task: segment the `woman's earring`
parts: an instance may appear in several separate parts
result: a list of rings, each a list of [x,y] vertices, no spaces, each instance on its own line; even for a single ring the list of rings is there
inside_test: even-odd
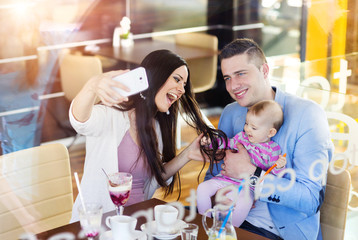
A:
[[[147,98],[141,93],[143,92],[140,92],[140,97],[144,100]]]
[[[170,115],[170,111],[168,109],[166,113],[168,115]]]

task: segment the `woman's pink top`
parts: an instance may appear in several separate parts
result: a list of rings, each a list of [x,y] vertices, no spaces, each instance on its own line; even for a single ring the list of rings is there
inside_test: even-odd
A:
[[[139,202],[144,201],[144,186],[145,182],[149,179],[149,170],[146,163],[146,158],[142,155],[138,160],[138,156],[140,152],[139,148],[132,138],[128,130],[125,135],[118,147],[117,151],[118,155],[118,166],[119,172],[126,172],[131,173],[133,177],[132,188],[129,199],[125,206],[128,206],[135,203]]]

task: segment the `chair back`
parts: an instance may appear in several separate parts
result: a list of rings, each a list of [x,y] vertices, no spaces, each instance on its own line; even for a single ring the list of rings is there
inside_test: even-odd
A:
[[[7,154],[0,156],[0,239],[18,239],[21,234],[28,232],[36,234],[40,232],[46,231],[69,223],[71,217],[73,202],[73,198],[71,174],[69,156],[67,148],[63,145],[58,143],[39,146]]]
[[[331,126],[335,126],[331,131],[332,138],[335,142],[335,149],[345,149],[345,152],[340,151],[340,154],[344,155],[346,159],[348,159],[347,163],[358,166],[358,162],[354,156],[355,150],[358,146],[358,125],[357,121],[349,116],[342,113],[334,112],[326,112],[327,118]],[[337,157],[339,154],[334,155]]]
[[[188,65],[190,70],[190,75],[191,81],[193,88],[194,93],[203,92],[210,89],[215,85],[217,73],[217,64],[218,58],[217,54],[212,55],[214,56],[204,58],[187,60]],[[205,48],[210,49],[217,53],[218,49],[218,39],[216,36],[204,33],[184,33],[175,35],[175,40],[176,44],[189,46],[201,48]]]
[[[336,175],[328,171],[325,198],[320,210],[320,218],[321,228],[323,240],[333,240],[344,239],[344,236],[346,221],[349,199],[351,183],[350,173],[346,170],[341,169],[337,171],[342,172]]]
[[[77,94],[81,89],[86,82],[92,77],[98,75],[102,73],[102,66],[101,62],[99,58],[94,56],[87,56],[79,55],[65,54],[61,60],[60,65],[61,86],[66,98],[71,102]]]

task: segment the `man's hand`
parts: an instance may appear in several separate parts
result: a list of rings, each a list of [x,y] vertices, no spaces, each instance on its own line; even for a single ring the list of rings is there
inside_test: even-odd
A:
[[[227,150],[225,151],[226,155],[224,159],[224,164],[221,165],[222,169],[221,174],[229,177],[236,178],[242,178],[239,176],[241,176],[246,173],[250,175],[254,173],[256,168],[251,162],[251,159],[247,151],[243,146],[242,144],[238,143],[237,145],[238,151],[234,150]]]

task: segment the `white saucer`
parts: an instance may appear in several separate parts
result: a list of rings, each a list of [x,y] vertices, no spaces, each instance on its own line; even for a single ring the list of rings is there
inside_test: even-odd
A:
[[[150,227],[152,236],[158,239],[165,240],[173,239],[180,235],[181,234],[180,229],[180,227],[187,223],[181,220],[177,220],[177,221],[175,224],[173,231],[170,233],[162,233],[158,232],[157,226],[155,221],[145,223],[141,225],[140,229],[144,232],[148,234],[150,233],[149,230]]]
[[[147,240],[147,236],[144,232],[137,230],[136,229],[133,235],[133,238],[129,240]],[[107,231],[101,234],[99,240],[117,240],[112,237],[112,231],[110,230],[108,231]]]

